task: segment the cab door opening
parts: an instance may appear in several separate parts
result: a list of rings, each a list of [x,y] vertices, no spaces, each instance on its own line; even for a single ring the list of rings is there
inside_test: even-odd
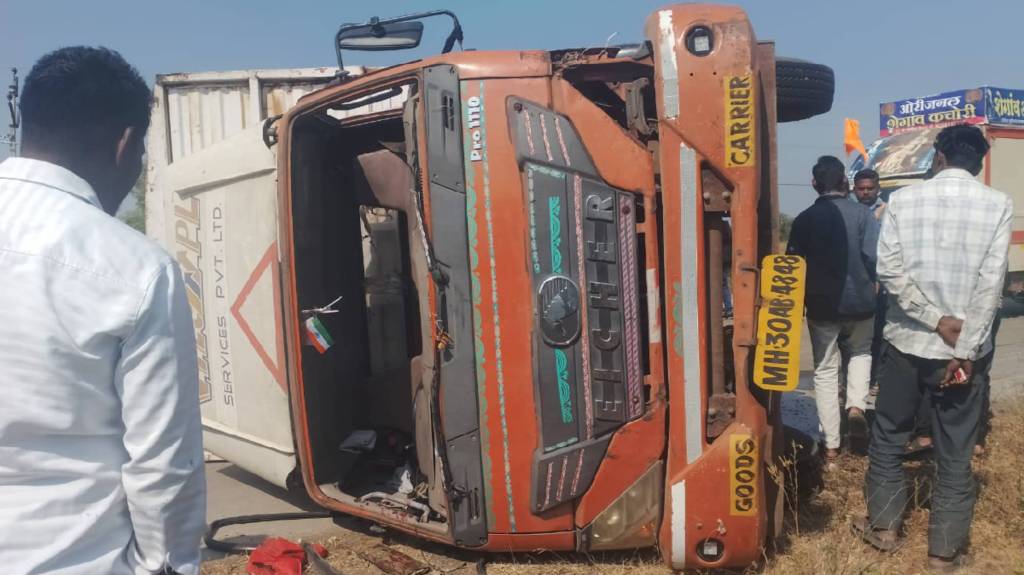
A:
[[[414,106],[416,84],[408,83],[350,97],[296,117],[291,134],[291,195],[296,301],[305,338],[300,355],[305,428],[296,431],[309,439],[309,465],[314,485],[306,485],[338,503],[338,510],[373,515],[410,523],[441,534],[446,532],[446,503],[435,456],[429,389],[433,371],[432,335],[427,310],[428,278],[416,179],[409,165],[409,119]],[[334,342],[327,350],[312,345],[304,323],[314,316]]]

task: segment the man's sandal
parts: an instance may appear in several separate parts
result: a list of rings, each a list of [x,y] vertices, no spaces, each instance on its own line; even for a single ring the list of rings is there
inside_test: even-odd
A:
[[[892,552],[898,549],[902,543],[898,537],[889,538],[883,537],[883,533],[892,533],[889,530],[877,529],[871,526],[868,519],[864,517],[858,517],[851,520],[851,527],[854,533],[858,535],[862,540],[878,550],[884,552]]]
[[[864,411],[858,408],[851,408],[848,412],[847,420],[848,422],[848,432],[850,451],[855,454],[863,456],[867,454],[869,438],[869,433],[867,421]]]
[[[840,455],[840,449],[831,449],[825,448],[823,452],[824,467],[825,471],[832,471],[838,469],[838,462]]]

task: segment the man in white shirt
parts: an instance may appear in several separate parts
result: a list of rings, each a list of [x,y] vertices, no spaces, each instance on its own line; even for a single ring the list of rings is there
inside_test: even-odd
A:
[[[855,521],[854,526],[870,544],[886,550],[895,548],[908,493],[902,462],[904,447],[913,430],[915,415],[923,395],[930,397],[933,407],[931,418],[937,473],[931,504],[928,553],[931,568],[949,573],[963,565],[976,494],[970,461],[983,414],[993,348],[991,332],[1006,273],[1013,207],[1009,197],[974,180],[990,146],[981,131],[973,126],[960,125],[944,129],[935,140],[934,178],[893,193],[883,216],[877,263],[878,278],[890,295],[884,336],[886,343],[879,372],[880,388],[872,431],[866,487],[868,518]]]
[[[0,425],[0,564],[4,573],[120,574],[199,573],[199,539],[205,525],[205,492],[193,330],[180,274],[172,259],[153,242],[111,216],[140,175],[151,96],[142,78],[118,53],[100,48],[61,48],[41,58],[26,78],[21,101],[23,156],[0,163]]]

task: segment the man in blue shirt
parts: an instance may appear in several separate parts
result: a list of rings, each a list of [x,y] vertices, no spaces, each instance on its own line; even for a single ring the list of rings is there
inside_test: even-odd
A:
[[[887,203],[882,200],[879,175],[875,170],[866,168],[858,171],[854,177],[853,195],[858,202],[871,210],[876,220],[880,220],[885,209]],[[872,347],[872,360],[871,395],[877,395],[877,369],[882,340],[882,331],[884,326],[887,295],[881,288],[877,295],[873,342]]]
[[[876,219],[880,219],[886,205],[886,203],[882,200],[879,175],[875,170],[869,169],[862,169],[857,172],[854,177],[854,194],[857,201],[870,209],[873,213]]]

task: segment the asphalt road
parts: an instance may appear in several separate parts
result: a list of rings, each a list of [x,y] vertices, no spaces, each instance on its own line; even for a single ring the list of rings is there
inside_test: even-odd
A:
[[[1015,305],[1013,309],[1016,313],[1011,317],[1004,317],[996,342],[996,353],[991,371],[993,400],[998,401],[1010,397],[1018,397],[1024,394],[1024,314],[1024,306]]]
[[[297,511],[310,511],[318,509],[301,493],[289,493],[254,476],[227,462],[212,462],[207,464],[208,504],[208,520],[240,515]],[[1007,397],[1024,395],[1024,316],[1005,318],[997,339],[996,355],[992,370],[993,402],[1004,401]],[[334,526],[330,520],[318,519],[289,522],[267,523],[225,528],[219,536],[233,540],[255,541],[267,534],[293,539],[310,538],[330,534]],[[809,341],[805,331],[801,353],[802,373],[800,390],[793,394],[787,394],[787,417],[801,416],[807,418],[809,408],[811,418],[806,425],[817,426],[813,409],[813,386],[810,379],[812,364]],[[204,559],[220,558],[220,553],[204,550]]]
[[[992,381],[994,396],[1001,397],[1024,394],[1024,305],[1016,304],[1005,307],[1001,327],[997,335],[995,359],[990,374]],[[801,389],[809,383],[813,368],[810,340],[805,324],[801,342]]]
[[[1003,319],[997,338],[994,362],[990,372],[993,402],[1004,401],[1008,398],[1024,395],[1024,306],[1014,305],[1004,308]],[[786,424],[796,428],[813,437],[819,437],[816,406],[814,401],[813,374],[813,362],[809,337],[805,324],[801,341],[801,374],[800,383],[796,391],[783,395],[783,418]],[[868,405],[870,410],[873,405],[873,398],[869,398]]]
[[[243,470],[228,462],[216,461],[206,463],[206,472],[208,492],[207,513],[208,521],[242,515],[320,510],[302,493],[289,492]],[[296,521],[264,523],[225,527],[217,535],[217,539],[255,545],[265,536],[277,536],[293,540],[306,539],[328,534],[334,526],[330,519],[308,519]],[[221,558],[223,554],[203,548],[203,560]]]

